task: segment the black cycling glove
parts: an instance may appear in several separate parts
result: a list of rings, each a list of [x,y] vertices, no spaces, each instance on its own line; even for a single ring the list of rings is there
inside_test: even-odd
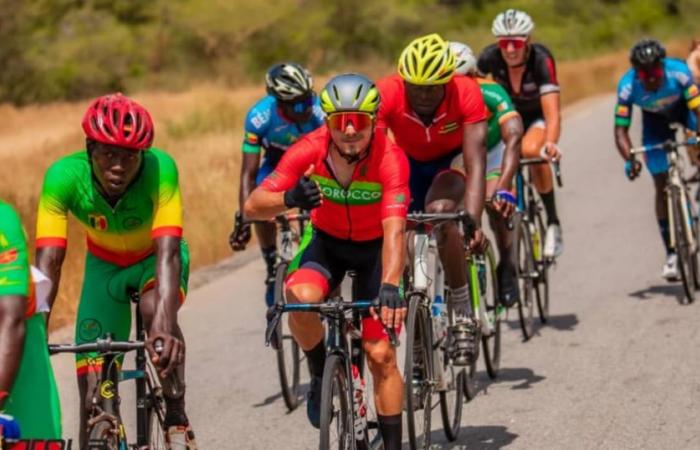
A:
[[[386,283],[382,283],[380,288],[378,297],[380,305],[382,308],[386,307],[390,309],[398,309],[406,307],[405,299],[401,296],[399,291],[399,287],[391,284]]]
[[[303,176],[292,189],[288,190],[284,193],[284,204],[289,208],[294,208],[298,207],[304,209],[310,210],[319,206],[321,202],[321,192],[316,182],[312,180],[307,176]]]

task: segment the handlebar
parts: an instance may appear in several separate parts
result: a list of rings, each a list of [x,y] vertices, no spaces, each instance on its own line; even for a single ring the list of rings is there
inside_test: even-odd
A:
[[[95,343],[73,344],[49,344],[48,349],[50,354],[71,353],[85,353],[89,352],[110,353],[121,353],[136,350],[143,349],[146,343],[139,341],[115,341],[110,338],[106,338],[104,339],[98,339]]]
[[[556,180],[558,187],[563,187],[563,185],[559,161],[550,161],[544,158],[538,157],[534,158],[530,158],[520,159],[519,163],[521,167],[526,166],[532,165],[547,164],[551,164]]]
[[[270,219],[250,220],[245,220],[243,224],[262,223],[262,224],[269,223],[277,223],[281,225],[285,225],[289,223],[289,222],[302,220],[303,221],[308,221],[310,218],[310,214],[307,212],[302,212],[298,213],[291,213],[281,214],[274,217]]]
[[[685,141],[673,141],[669,140],[658,144],[643,146],[635,147],[630,150],[630,154],[633,158],[637,154],[641,154],[652,151],[659,150],[663,150],[668,153],[674,151],[679,147],[690,146],[694,146],[698,144],[698,139],[696,136]]]

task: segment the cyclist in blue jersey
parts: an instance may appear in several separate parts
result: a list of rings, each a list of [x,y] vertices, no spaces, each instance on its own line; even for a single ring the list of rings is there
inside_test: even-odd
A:
[[[248,112],[245,123],[239,195],[239,212],[236,213],[234,229],[229,238],[231,248],[237,251],[245,248],[251,237],[250,224],[245,224],[241,209],[250,194],[275,168],[285,151],[303,135],[316,129],[324,123],[324,114],[320,107],[319,100],[313,90],[312,77],[306,69],[296,63],[282,63],[271,67],[266,76],[267,95],[258,101]],[[255,224],[256,233],[267,268],[266,289],[265,299],[268,306],[272,305],[274,298],[273,286],[277,259],[276,236],[276,224]],[[264,155],[260,164],[263,148]]]
[[[675,138],[671,124],[677,123],[694,132],[698,130],[698,116],[700,112],[700,93],[693,81],[692,75],[686,63],[678,59],[666,58],[665,48],[657,41],[652,39],[643,39],[633,46],[630,53],[630,61],[633,67],[625,73],[619,82],[615,115],[615,138],[618,151],[625,161],[625,173],[630,180],[635,179],[641,169],[641,164],[629,156],[632,145],[629,134],[633,104],[642,109],[643,145],[653,145]],[[678,278],[677,256],[670,248],[670,237],[665,188],[667,179],[668,163],[666,153],[662,150],[645,153],[646,165],[654,180],[656,205],[656,215],[667,254],[666,262],[663,267],[663,276],[670,280]]]

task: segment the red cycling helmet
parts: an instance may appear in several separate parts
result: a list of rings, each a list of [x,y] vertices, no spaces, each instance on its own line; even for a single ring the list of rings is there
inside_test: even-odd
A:
[[[92,102],[85,114],[82,123],[83,129],[87,137],[101,143],[138,150],[145,150],[151,147],[154,135],[154,126],[150,115],[146,109],[136,102],[120,93],[102,96]]]

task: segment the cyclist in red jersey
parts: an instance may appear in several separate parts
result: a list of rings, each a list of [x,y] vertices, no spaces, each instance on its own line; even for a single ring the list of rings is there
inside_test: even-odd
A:
[[[384,326],[398,331],[407,311],[398,287],[403,272],[405,244],[405,220],[409,201],[408,164],[402,151],[382,133],[375,133],[375,113],[379,103],[379,92],[371,81],[358,74],[344,74],[332,78],[321,93],[321,106],[328,116],[325,125],[301,138],[282,158],[275,170],[251,195],[245,203],[245,216],[264,220],[295,206],[311,210],[311,226],[286,280],[287,300],[299,303],[320,303],[339,285],[348,269],[356,272],[357,299],[368,300],[378,297],[382,307],[379,312],[373,310],[362,321],[363,345],[374,381],[375,402],[385,450],[401,449],[401,424],[403,381],[397,366],[396,350],[390,345]],[[305,313],[290,314],[289,324],[294,337],[306,354],[312,376],[307,406],[308,419],[314,427],[319,428],[321,380],[325,361],[324,329],[318,315]]]
[[[415,211],[450,212],[457,210],[463,202],[465,210],[480,224],[484,205],[486,156],[485,141],[487,132],[486,109],[479,86],[475,80],[462,76],[455,76],[455,57],[448,44],[437,33],[415,39],[403,52],[399,60],[398,73],[377,82],[382,98],[377,127],[390,130],[399,146],[407,153],[411,170],[410,185],[412,200],[410,209]],[[455,362],[468,365],[476,354],[479,328],[471,310],[462,237],[457,226],[451,223],[441,226],[438,235],[441,257],[450,289],[448,300],[454,307],[459,321],[450,331],[460,338],[456,342]],[[482,251],[486,241],[479,229],[470,243],[471,251]],[[449,169],[453,160],[458,155],[463,156],[466,178],[461,172]]]

